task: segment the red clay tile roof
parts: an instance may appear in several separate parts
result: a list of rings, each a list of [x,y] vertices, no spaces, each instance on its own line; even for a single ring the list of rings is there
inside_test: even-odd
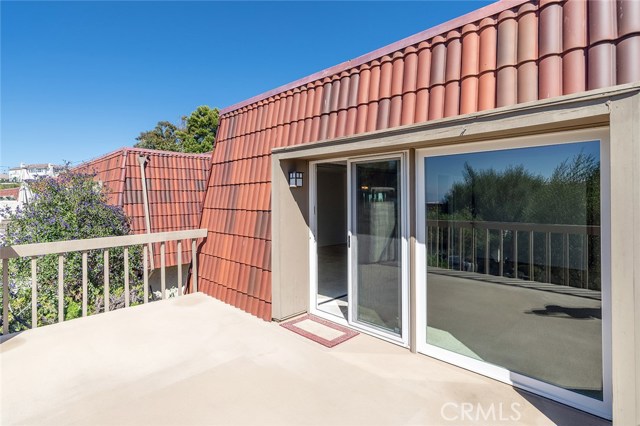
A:
[[[216,149],[214,153],[201,225],[209,229],[210,234],[200,256],[200,276],[204,291],[265,319],[271,319],[270,210],[270,152],[274,148],[330,139],[548,98],[640,80],[640,1],[516,0],[498,2],[363,56],[328,69],[222,110]]]
[[[12,188],[0,189],[0,198],[10,197],[16,200],[18,199],[19,195],[20,187],[15,187],[17,188]]]
[[[171,231],[198,228],[209,169],[211,154],[195,154],[130,148],[126,147],[77,166],[75,170],[96,173],[96,178],[109,189],[109,204],[122,206],[125,212],[131,219],[132,232],[138,234],[146,232],[141,174],[138,156],[143,155],[149,158],[145,168],[149,205],[151,232]],[[176,259],[177,243],[166,243],[166,266],[173,266],[177,264]],[[183,242],[183,264],[191,261],[190,248]],[[155,266],[160,267],[160,247],[157,243],[153,248]]]

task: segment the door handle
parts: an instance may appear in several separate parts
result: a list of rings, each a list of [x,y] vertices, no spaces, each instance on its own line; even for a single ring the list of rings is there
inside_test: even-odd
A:
[[[347,240],[347,245],[349,249],[350,247],[350,245],[351,237],[352,236],[348,235]]]

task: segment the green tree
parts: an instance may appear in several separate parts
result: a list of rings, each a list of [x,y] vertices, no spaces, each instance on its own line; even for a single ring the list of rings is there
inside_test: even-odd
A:
[[[527,221],[542,223],[571,224],[582,225],[600,225],[600,164],[594,156],[580,153],[570,159],[566,159],[556,167],[544,186],[534,194],[525,214]]]
[[[454,184],[444,199],[444,211],[450,214],[452,218],[492,221],[515,222],[523,221],[527,207],[526,202],[532,193],[536,193],[544,184],[544,179],[540,176],[536,176],[527,171],[522,165],[511,166],[500,172],[493,169],[475,170],[468,164],[464,164],[463,181]]]
[[[219,121],[219,110],[216,108],[211,108],[205,105],[197,108],[188,116],[183,116],[180,127],[166,121],[159,121],[155,128],[149,131],[143,132],[136,138],[137,142],[134,146],[141,148],[194,153],[202,153],[211,151],[214,147]]]
[[[133,146],[140,148],[160,150],[171,151],[181,151],[177,133],[179,130],[177,126],[167,121],[159,121],[153,130],[139,133],[141,134],[135,139],[139,142]]]
[[[107,204],[107,194],[105,189],[94,181],[94,175],[66,171],[57,178],[41,178],[30,185],[33,193],[33,199],[21,209],[14,212],[7,210],[1,214],[10,219],[2,243],[9,246],[14,245],[127,235],[130,231],[129,221],[121,207]],[[10,308],[9,319],[11,332],[31,327],[31,268],[30,259],[12,259],[9,266],[10,280]],[[58,255],[47,255],[37,259],[38,307],[37,312],[39,325],[54,323],[58,319],[57,308]],[[65,257],[64,276],[65,320],[81,316],[82,290],[82,261],[80,253],[67,253]],[[103,304],[103,251],[89,251],[88,260],[88,287],[89,313],[101,311]],[[123,249],[110,249],[110,273],[111,303],[117,306],[123,297],[124,269]],[[131,297],[135,304],[140,301],[142,274],[140,256],[140,247],[132,247],[129,252],[132,269],[130,276]]]
[[[207,106],[200,106],[187,117],[183,117],[183,128],[177,132],[179,138],[181,143],[183,152],[187,152],[202,153],[211,151],[215,142],[219,120],[219,111],[216,107],[212,109]]]

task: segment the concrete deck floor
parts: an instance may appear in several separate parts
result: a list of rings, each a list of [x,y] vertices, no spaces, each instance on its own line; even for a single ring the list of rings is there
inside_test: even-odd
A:
[[[0,344],[0,424],[155,425],[196,425],[214,424],[237,425],[458,425],[462,424],[605,425],[609,423],[597,418],[464,370],[365,335],[360,335],[330,350],[274,324],[264,322],[201,293],[71,321],[20,333]],[[493,404],[495,417],[477,418],[479,405],[486,413]],[[462,416],[462,403],[474,406],[471,418]]]

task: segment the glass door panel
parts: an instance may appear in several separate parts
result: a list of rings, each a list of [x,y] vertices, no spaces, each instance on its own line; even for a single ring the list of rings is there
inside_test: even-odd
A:
[[[601,143],[597,140],[466,153],[438,154],[437,150],[423,157],[423,216],[419,220],[424,230],[426,294],[426,352],[435,353],[451,352],[442,358],[488,371],[493,366],[507,370],[513,381],[536,381],[532,388],[549,389],[548,384],[554,387],[548,394],[590,411],[592,407],[606,407],[607,386],[603,340],[603,293],[601,248]]]
[[[401,162],[399,158],[354,163],[352,170],[353,205],[352,234],[355,243],[353,255],[354,293],[352,301],[353,321],[385,331],[394,335],[401,336],[403,331],[402,238],[403,233],[402,226]]]

